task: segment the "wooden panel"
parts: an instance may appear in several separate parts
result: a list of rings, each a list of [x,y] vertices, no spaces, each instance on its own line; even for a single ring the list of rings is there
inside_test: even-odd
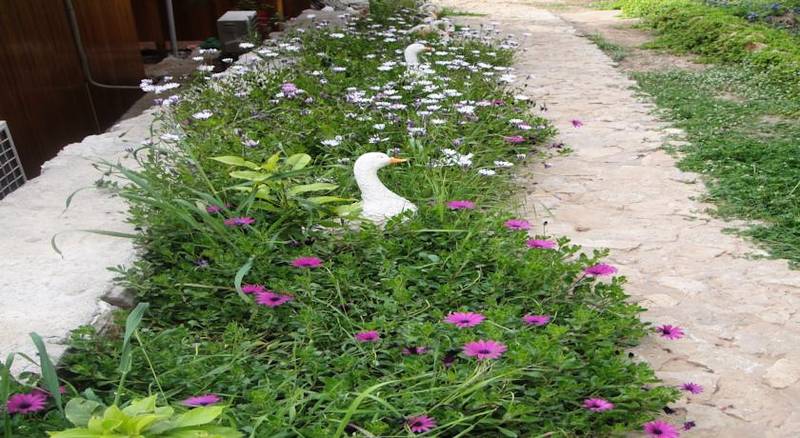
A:
[[[89,89],[83,74],[67,17],[64,0],[0,0],[0,118],[8,122],[27,175],[31,177],[38,175],[41,164],[56,155],[63,146],[99,131],[90,103],[96,107],[101,129],[105,129],[118,118],[139,95],[139,91],[112,91]],[[129,0],[76,0],[75,5],[94,75],[97,81],[115,84],[137,84],[143,76],[143,72]]]
[[[87,93],[63,7],[53,7],[53,0],[0,0],[0,91],[0,118],[7,121],[28,177],[38,176],[40,164],[52,157],[65,145],[96,131]]]
[[[89,60],[91,74],[94,80],[104,84],[137,86],[144,75],[144,71],[135,24],[131,0],[73,0],[84,46]],[[102,130],[111,126],[142,94],[140,90],[123,90],[102,88],[92,86],[91,91]]]

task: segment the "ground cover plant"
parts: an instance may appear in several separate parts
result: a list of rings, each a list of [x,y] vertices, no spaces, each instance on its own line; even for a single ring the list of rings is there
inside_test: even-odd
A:
[[[763,74],[744,67],[712,67],[702,72],[681,71],[642,73],[633,74],[642,90],[650,94],[676,124],[687,132],[689,145],[681,148],[682,159],[679,164],[682,169],[704,173],[711,177],[707,182],[709,199],[716,203],[718,213],[725,217],[748,219],[756,224],[742,232],[763,242],[773,254],[796,263],[800,262],[800,193],[800,178],[800,124],[797,117],[800,112],[800,100],[796,94],[770,82]]]
[[[645,24],[657,30],[657,38],[649,47],[699,54],[704,61],[722,63],[743,64],[768,73],[768,79],[798,92],[800,86],[800,38],[782,30],[735,15],[729,9],[710,6],[695,0],[619,0],[614,4],[629,16],[643,17]]]
[[[128,180],[117,189],[129,202],[143,257],[131,268],[115,268],[143,305],[126,317],[125,329],[100,335],[87,327],[75,332],[61,371],[68,382],[64,400],[85,399],[99,404],[90,412],[110,412],[106,428],[132,427],[138,415],[153,416],[168,428],[189,414],[163,410],[165,405],[226,406],[226,410],[200,411],[202,420],[185,427],[235,428],[250,437],[431,436],[603,436],[644,427],[653,434],[673,427],[651,420],[676,394],[676,389],[659,386],[649,366],[632,361],[626,352],[651,330],[637,318],[641,308],[628,302],[615,268],[601,262],[602,253],[587,255],[566,240],[540,234],[515,214],[513,169],[539,156],[554,131],[545,119],[530,115],[531,99],[510,87],[514,73],[508,69],[516,42],[492,28],[464,29],[450,42],[430,38],[424,66],[411,74],[401,62],[404,49],[417,38],[403,32],[420,21],[415,11],[376,3],[369,18],[348,17],[344,29],[321,26],[253,50],[255,62],[234,65],[222,75],[204,71],[176,97],[165,98],[160,130],[135,153],[141,167],[134,170],[108,163],[109,172]],[[362,152],[384,151],[410,161],[380,174],[385,184],[417,205],[417,213],[393,220],[383,228],[356,222],[358,195],[351,164]],[[16,436],[36,436],[70,427],[46,395],[39,395],[34,409],[4,413],[5,426]],[[33,394],[37,376],[24,376],[0,394]],[[668,340],[683,337],[681,329],[663,325],[658,331]]]
[[[796,0],[789,0],[782,2],[776,2],[772,0],[705,0],[706,4],[726,9],[736,15],[744,18],[752,22],[763,22],[778,28],[784,29],[792,33],[796,33],[800,32],[800,1]]]

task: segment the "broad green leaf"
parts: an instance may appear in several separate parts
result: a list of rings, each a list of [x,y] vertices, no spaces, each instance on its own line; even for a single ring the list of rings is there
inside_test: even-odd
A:
[[[113,405],[106,409],[101,420],[102,429],[107,432],[114,431],[124,424],[128,418],[117,406]]]
[[[361,212],[363,205],[360,201],[352,204],[338,206],[334,207],[334,212],[338,215],[344,217],[352,217],[357,216]]]
[[[242,433],[228,427],[207,425],[199,427],[187,429],[171,431],[158,437],[160,438],[239,438],[244,437]]]
[[[299,170],[305,168],[312,160],[311,155],[300,153],[302,154],[295,154],[289,157],[285,160],[285,164],[293,170]]]
[[[197,426],[207,424],[213,421],[222,414],[224,408],[221,406],[206,406],[193,409],[179,416],[175,424],[178,427],[182,427]]]
[[[104,438],[109,437],[114,438],[122,435],[108,435],[101,432],[94,432],[88,429],[82,428],[78,429],[71,429],[63,431],[55,432],[47,432],[51,438],[93,438],[102,437]]]
[[[252,181],[260,182],[267,179],[271,176],[268,174],[263,172],[253,171],[233,171],[228,174],[232,177]]]
[[[262,164],[261,167],[262,168],[266,170],[271,172],[277,170],[278,166],[278,163],[280,159],[280,154],[276,153],[269,158],[266,163]]]
[[[339,186],[331,183],[313,183],[309,184],[295,186],[288,189],[287,193],[291,196],[309,192],[318,191],[327,191],[335,189]]]
[[[249,272],[253,265],[255,256],[250,256],[246,263],[240,267],[235,276],[234,281],[234,285],[237,292],[244,302],[249,303],[251,302],[247,295],[243,292],[241,287],[242,281],[245,275]]]
[[[335,202],[343,202],[352,201],[352,199],[332,196],[319,196],[317,197],[313,197],[307,198],[307,201],[317,204],[323,204]]]
[[[241,157],[235,156],[221,156],[217,157],[211,157],[210,159],[226,164],[234,166],[243,167],[247,167],[253,169],[259,169],[259,166],[255,163],[248,161]]]
[[[157,396],[151,396],[139,400],[135,400],[128,406],[123,409],[122,412],[130,416],[134,416],[154,412],[156,405],[156,400]]]
[[[134,332],[138,327],[142,320],[143,316],[149,305],[148,303],[139,303],[133,311],[127,316],[120,361],[119,370],[123,373],[129,372],[131,367],[131,358],[132,354],[131,350],[130,339]]]
[[[70,400],[67,403],[65,407],[65,414],[67,418],[73,425],[77,426],[86,427],[93,415],[102,405],[96,401],[84,399],[84,398],[77,397]]]
[[[44,343],[40,336],[36,333],[29,333],[37,349],[40,359],[40,367],[45,386],[53,398],[58,409],[63,416],[64,412],[60,390],[58,377],[54,366],[48,354]]]
[[[163,417],[155,414],[151,414],[149,415],[142,415],[131,418],[126,426],[126,431],[130,433],[140,434],[150,426],[154,424],[156,421],[165,419]]]

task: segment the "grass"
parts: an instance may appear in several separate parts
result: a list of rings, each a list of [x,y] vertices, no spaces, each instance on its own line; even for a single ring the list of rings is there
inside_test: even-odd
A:
[[[766,74],[743,67],[717,66],[701,72],[678,71],[634,74],[641,90],[654,97],[656,102],[678,126],[687,132],[690,145],[681,149],[682,158],[679,164],[682,169],[708,174],[708,198],[717,205],[717,212],[725,218],[743,218],[757,224],[741,232],[760,241],[775,256],[788,259],[796,266],[800,261],[800,161],[800,121],[800,98],[789,90],[771,83]]]
[[[142,256],[130,269],[117,268],[119,281],[150,306],[145,314],[131,313],[126,330],[100,334],[87,327],[74,332],[60,375],[73,385],[65,396],[67,403],[80,398],[121,407],[156,394],[159,406],[173,404],[192,395],[217,393],[228,410],[202,427],[215,427],[217,420],[251,437],[339,437],[356,433],[386,437],[410,436],[408,416],[431,415],[438,425],[429,436],[609,436],[640,428],[678,395],[674,388],[661,387],[648,365],[632,361],[625,352],[653,330],[637,317],[643,309],[627,301],[622,276],[601,281],[583,271],[601,260],[605,252],[586,253],[558,236],[537,235],[554,249],[529,249],[527,233],[506,229],[505,221],[515,216],[513,169],[537,157],[555,132],[547,121],[530,114],[531,104],[498,80],[512,60],[513,42],[484,40],[468,32],[448,43],[430,40],[436,51],[425,55],[435,72],[422,78],[408,75],[396,61],[412,38],[392,30],[417,23],[409,10],[393,16],[392,2],[373,2],[375,15],[344,32],[307,31],[257,53],[268,59],[236,74],[214,79],[198,74],[158,122],[163,128],[136,152],[137,170],[107,163],[108,171],[127,180],[116,192],[127,200]],[[416,215],[391,221],[384,229],[366,224],[356,227],[340,214],[360,196],[352,175],[353,160],[364,152],[387,151],[409,159],[408,164],[381,172],[385,184],[419,206]],[[67,425],[52,409],[40,415],[13,417],[14,436],[39,436]],[[503,343],[508,350],[494,360],[477,360],[463,352],[466,344],[481,339]],[[455,311],[480,312],[487,319],[475,327],[459,329],[442,320]],[[253,298],[270,296],[259,287],[292,297],[278,308],[259,305]],[[582,403],[593,396],[611,400],[617,407],[607,412],[590,412]],[[471,166],[442,165],[450,153],[471,154]],[[551,316],[549,324],[527,327],[520,318],[528,313]],[[291,263],[300,256],[319,256],[321,267],[301,269]],[[474,200],[475,209],[454,210],[446,206],[452,200]],[[355,334],[375,330],[381,335],[377,342],[357,342]],[[14,383],[13,392],[28,391],[39,382],[35,379]],[[246,226],[225,225],[225,220],[246,217],[255,222]],[[274,68],[273,55],[292,59],[290,67]],[[479,169],[496,171],[494,176],[481,176]]]
[[[450,17],[456,17],[460,16],[473,17],[482,17],[487,15],[485,14],[459,10],[452,8],[448,7],[444,7],[439,14],[439,18]]]
[[[595,44],[615,62],[620,62],[628,56],[628,49],[620,45],[611,42],[607,40],[599,33],[594,33],[585,36]]]

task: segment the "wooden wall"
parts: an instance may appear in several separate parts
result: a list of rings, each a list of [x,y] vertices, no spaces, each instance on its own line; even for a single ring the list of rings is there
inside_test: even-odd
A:
[[[28,178],[36,176],[42,163],[51,158],[65,145],[106,129],[140,96],[140,92],[99,90],[88,86],[82,71],[62,0],[0,0],[0,119],[7,120]],[[73,0],[95,80],[106,83],[136,85],[144,75],[143,68],[139,54],[130,0]],[[98,109],[99,127],[92,112],[92,103]]]

